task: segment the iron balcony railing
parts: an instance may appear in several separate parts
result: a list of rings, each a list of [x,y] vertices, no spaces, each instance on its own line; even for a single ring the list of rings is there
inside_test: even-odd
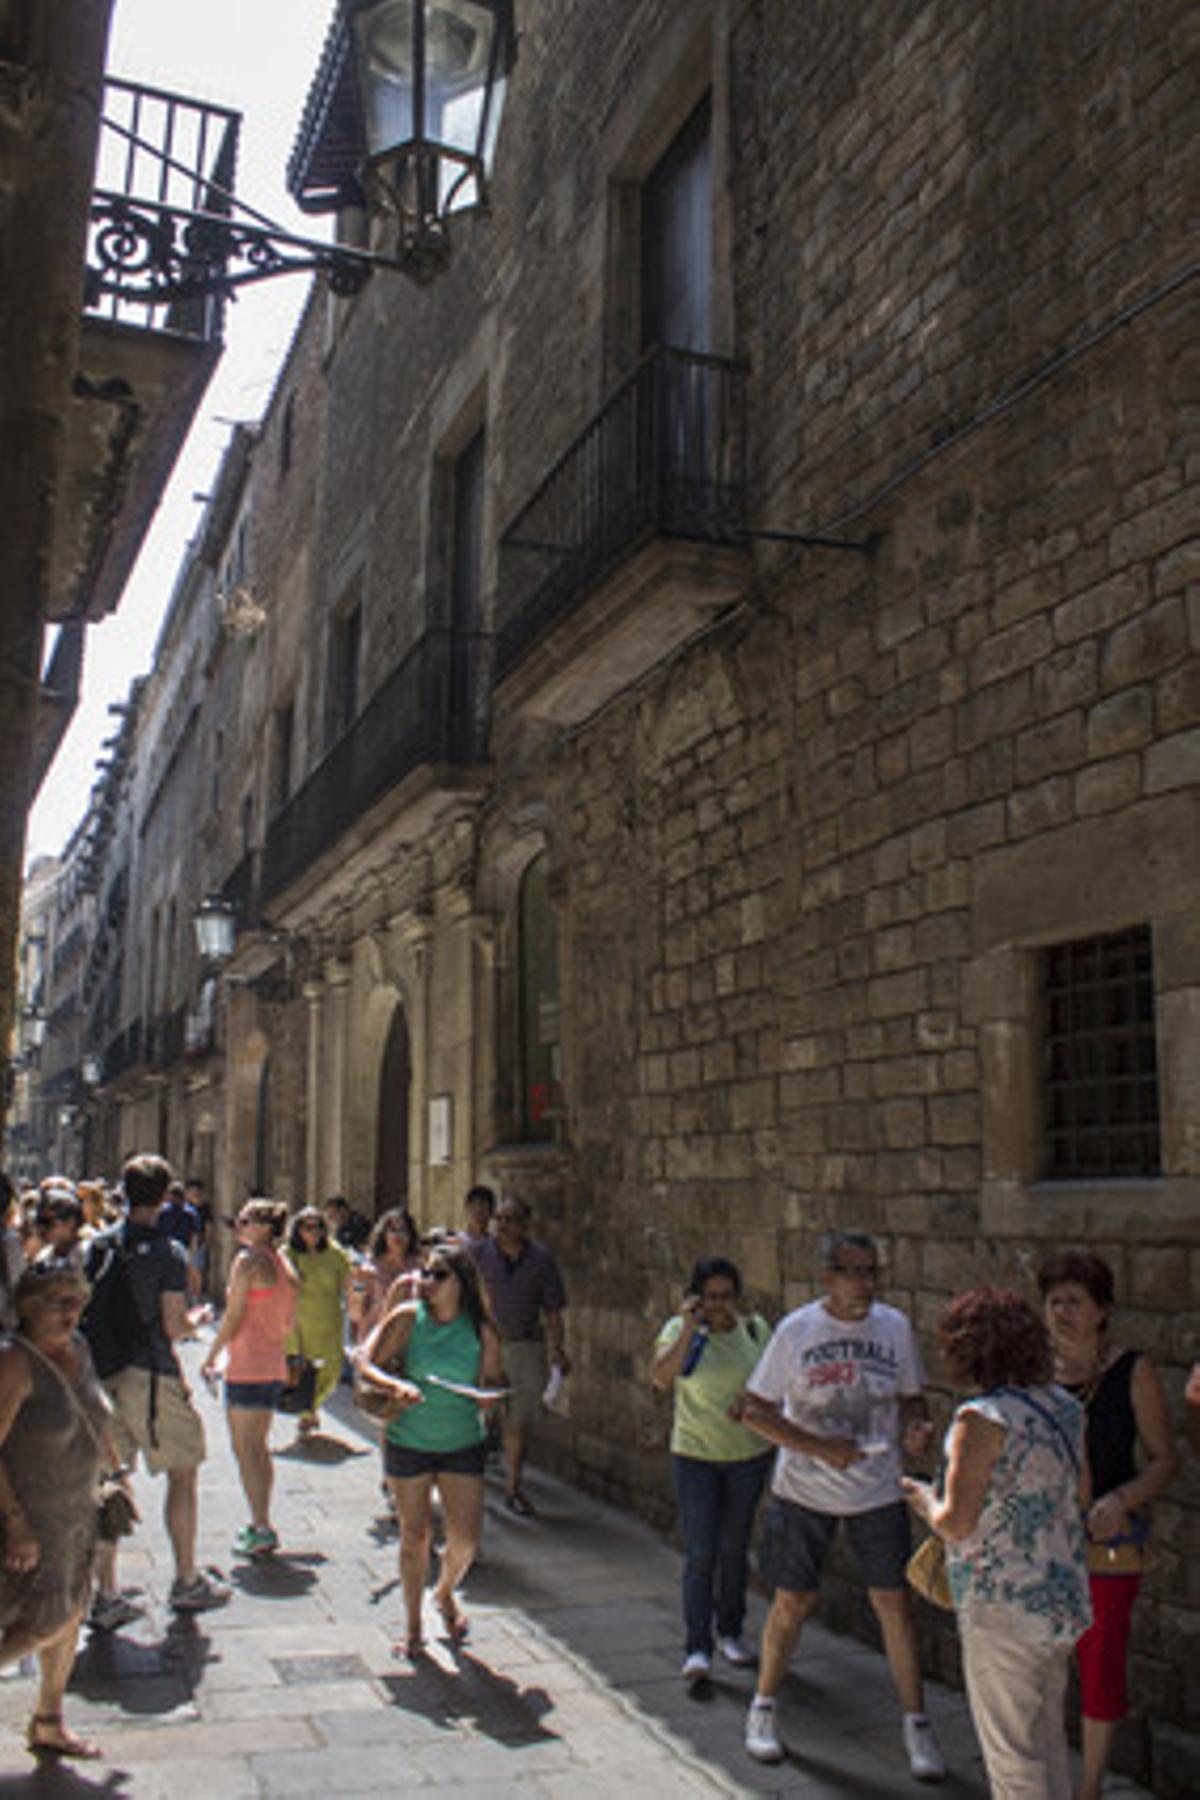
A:
[[[744,370],[727,359],[690,351],[658,349],[649,353],[562,457],[502,537],[496,656],[497,676],[503,676],[538,637],[569,612],[645,538],[656,535],[724,544],[744,542],[745,510],[744,429]]]
[[[423,636],[380,686],[363,711],[269,825],[262,857],[261,898],[264,905],[279,894],[392,788],[419,767],[427,765],[469,766],[485,759],[487,738],[488,640],[482,635],[433,630]]]
[[[164,307],[130,296],[154,293],[158,285],[207,270],[214,245],[222,254],[231,225],[241,120],[237,112],[150,87],[109,77],[106,84],[94,182],[87,259],[87,305],[103,316],[152,330],[165,330],[213,343],[222,337],[224,301],[220,294],[197,293]]]
[[[235,910],[237,930],[256,929],[261,922],[260,885],[260,852],[252,849],[245,853],[221,888],[220,897]]]
[[[121,1032],[109,1040],[104,1050],[102,1062],[102,1081],[107,1082],[112,1081],[127,1071],[140,1065],[143,1059],[142,1038],[142,1021],[136,1018]]]

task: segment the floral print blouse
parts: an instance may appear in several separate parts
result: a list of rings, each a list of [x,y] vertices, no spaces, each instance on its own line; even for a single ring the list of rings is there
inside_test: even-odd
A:
[[[1082,1407],[1059,1386],[1041,1386],[1029,1389],[1001,1388],[964,1403],[954,1417],[973,1411],[1005,1429],[1005,1444],[993,1471],[979,1520],[971,1536],[947,1546],[947,1568],[956,1608],[963,1623],[994,1627],[1038,1643],[1073,1643],[1091,1622],[1083,1527],[1078,1495],[1078,1472],[1083,1449],[1084,1416]]]

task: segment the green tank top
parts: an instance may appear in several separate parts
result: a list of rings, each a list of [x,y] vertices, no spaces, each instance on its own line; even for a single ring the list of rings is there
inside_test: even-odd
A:
[[[406,1448],[436,1452],[446,1452],[466,1448],[483,1440],[484,1428],[478,1404],[429,1382],[432,1373],[445,1380],[472,1385],[478,1385],[481,1350],[480,1336],[465,1310],[443,1325],[435,1321],[423,1302],[419,1301],[405,1357],[405,1377],[421,1388],[424,1399],[387,1425],[387,1440]]]

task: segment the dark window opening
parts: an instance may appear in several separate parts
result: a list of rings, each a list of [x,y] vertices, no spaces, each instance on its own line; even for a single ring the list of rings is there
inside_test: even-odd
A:
[[[1043,1088],[1045,1114],[1045,1174],[1048,1179],[1154,1176],[1160,1172],[1160,1137],[1152,935],[1147,925],[1052,947],[1042,952]]]
[[[329,737],[331,743],[337,740],[353,723],[359,712],[359,688],[362,633],[362,603],[356,603],[336,617],[333,628],[330,660]]]
[[[279,471],[281,477],[287,474],[292,464],[294,448],[295,394],[289,394],[284,407],[281,422],[279,445]]]
[[[279,811],[291,796],[295,730],[295,703],[290,703],[276,710],[274,726],[272,798],[274,810]]]
[[[663,346],[698,351],[710,349],[712,268],[710,104],[707,96],[688,120],[643,184],[641,212],[641,257],[642,261],[641,334],[643,347]]]

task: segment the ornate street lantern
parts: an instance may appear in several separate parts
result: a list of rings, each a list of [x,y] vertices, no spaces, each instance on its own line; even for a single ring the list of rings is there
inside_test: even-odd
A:
[[[369,211],[392,214],[399,222],[398,261],[419,281],[429,280],[445,266],[451,252],[447,226],[453,213],[487,204],[487,188],[508,76],[516,56],[512,0],[342,0],[360,116],[362,161],[356,173]]]
[[[235,907],[218,896],[211,896],[205,899],[194,915],[194,922],[200,956],[206,961],[219,962],[227,960],[233,954],[236,932]]]
[[[48,1026],[47,1016],[41,1008],[31,1005],[24,1010],[23,1017],[24,1035],[30,1049],[39,1053],[45,1043]]]
[[[515,60],[514,0],[340,0],[289,166],[288,184],[299,207],[313,214],[357,205],[399,221],[397,241],[378,250],[310,240],[283,229],[233,192],[241,117],[232,111],[108,79],[101,138],[105,178],[96,181],[85,295],[90,307],[107,298],[155,307],[235,292],[239,287],[288,272],[319,269],[339,296],[353,295],[376,269],[398,270],[422,283],[432,279],[449,261],[448,219],[468,207],[483,206],[508,74]]]

